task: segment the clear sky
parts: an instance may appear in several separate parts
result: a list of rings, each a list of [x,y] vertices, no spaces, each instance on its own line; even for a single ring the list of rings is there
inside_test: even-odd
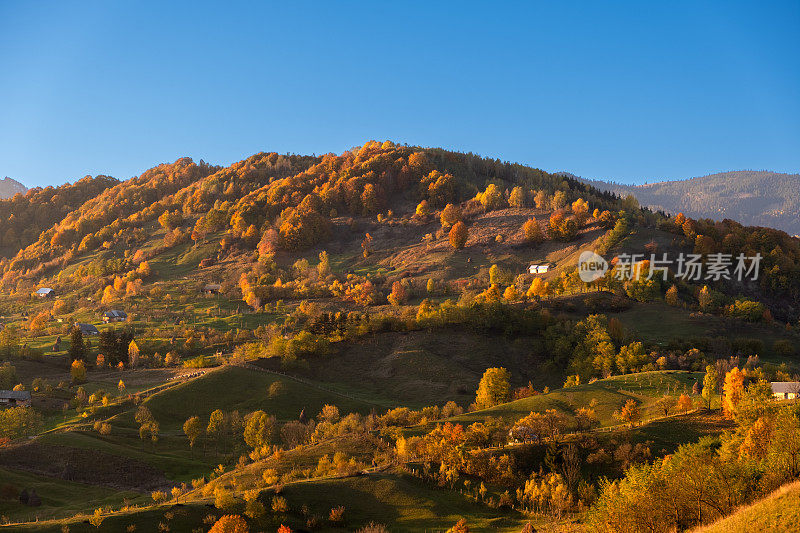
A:
[[[257,152],[337,153],[371,139],[450,148],[585,176],[631,183],[692,176],[740,168],[800,172],[800,1],[706,2],[553,1],[508,3],[488,2],[286,2],[266,3],[147,1],[83,2],[6,1],[0,2],[0,176],[9,175],[30,186],[56,184],[102,173],[125,179],[159,163],[186,156],[226,165]]]

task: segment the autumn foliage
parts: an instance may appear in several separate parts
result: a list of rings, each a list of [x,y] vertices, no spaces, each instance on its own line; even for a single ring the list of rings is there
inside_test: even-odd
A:
[[[457,222],[451,229],[449,233],[449,241],[452,247],[456,249],[462,249],[465,245],[467,241],[468,235],[468,231],[466,225],[462,222]]]

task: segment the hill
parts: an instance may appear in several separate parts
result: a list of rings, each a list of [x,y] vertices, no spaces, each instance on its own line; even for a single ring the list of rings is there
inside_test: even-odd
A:
[[[591,180],[583,180],[596,188],[624,196],[633,194],[642,205],[674,214],[681,212],[693,218],[732,219],[746,225],[771,227],[780,229],[794,235],[800,234],[800,220],[797,215],[800,210],[800,174],[789,174],[764,171],[732,171],[677,181],[670,181],[634,186]]]
[[[756,531],[795,531],[800,520],[800,481],[784,485],[760,500],[741,508],[731,515],[720,520],[710,525],[696,529],[694,533],[746,533]]]
[[[41,234],[102,191],[119,183],[116,179],[106,176],[100,175],[96,177],[88,176],[74,183],[69,183],[56,187],[25,189],[14,193],[0,200],[0,254],[7,257],[13,256],[22,249],[39,239]]]
[[[716,440],[736,426],[718,410],[724,375],[741,369],[742,385],[789,379],[797,370],[800,306],[800,241],[778,230],[688,217],[668,217],[570,178],[472,154],[372,141],[338,155],[256,154],[225,168],[185,158],[158,165],[125,182],[101,176],[0,201],[0,225],[9,237],[0,266],[0,388],[31,391],[32,406],[0,411],[0,464],[10,483],[0,485],[0,510],[12,529],[83,531],[102,521],[101,530],[206,530],[222,514],[243,514],[253,530],[276,530],[280,524],[326,531],[353,530],[375,519],[395,530],[446,529],[462,516],[473,528],[519,530],[529,515],[538,529],[580,520],[608,481],[620,480],[631,467],[678,453],[697,439]],[[626,279],[619,259],[625,254],[740,253],[763,256],[759,279],[682,279],[674,268],[663,276],[648,276],[649,262],[637,264],[643,275]],[[584,250],[595,250],[612,261],[606,275],[587,283],[580,278],[577,261]],[[708,365],[719,375],[709,405],[700,393]],[[36,489],[43,505],[31,507],[18,498]],[[531,275],[531,263],[548,269]]]
[[[9,177],[6,177],[0,180],[0,199],[7,199],[12,197],[17,194],[24,194],[28,189],[21,183]]]

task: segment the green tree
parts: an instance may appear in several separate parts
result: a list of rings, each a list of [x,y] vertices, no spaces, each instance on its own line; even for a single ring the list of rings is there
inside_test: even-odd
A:
[[[7,324],[0,332],[0,354],[6,357],[12,357],[18,354],[19,348],[19,335],[16,327]]]
[[[141,440],[143,441],[147,435],[151,440],[154,449],[158,439],[160,427],[150,411],[146,406],[141,405],[138,409],[135,415],[135,421],[140,425],[139,430],[139,435]]]
[[[244,439],[246,444],[252,448],[258,448],[266,445],[270,443],[275,425],[275,418],[260,410],[251,413],[247,418],[244,433]]]
[[[70,336],[70,343],[69,354],[71,360],[85,360],[87,352],[82,333],[79,327],[76,326],[72,328]]]
[[[41,417],[32,407],[14,407],[9,409],[0,410],[0,441],[6,438],[11,440],[36,433],[41,424]]]
[[[208,435],[214,439],[215,445],[215,450],[218,450],[219,445],[223,438],[225,430],[225,416],[222,410],[217,409],[210,414],[209,421],[206,431]]]
[[[196,442],[203,432],[203,426],[199,416],[193,416],[186,420],[183,426],[183,431],[189,441],[191,451],[193,457],[193,450]]]
[[[11,389],[17,381],[16,368],[8,362],[4,362],[0,367],[0,389]]]
[[[701,394],[706,403],[707,408],[711,408],[711,400],[718,392],[719,375],[715,367],[711,365],[707,365],[703,383],[703,388]]]

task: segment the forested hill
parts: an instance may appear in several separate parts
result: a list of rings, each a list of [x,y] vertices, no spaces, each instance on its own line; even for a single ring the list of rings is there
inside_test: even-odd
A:
[[[48,229],[85,203],[107,189],[119,183],[115,178],[102,175],[94,177],[87,176],[74,183],[69,183],[56,187],[49,186],[45,188],[22,189],[21,194],[12,194],[9,198],[0,200],[0,256],[10,257],[37,240],[42,232]],[[0,181],[0,187],[9,181],[6,177],[6,182]]]
[[[793,235],[800,234],[800,174],[788,174],[765,171],[734,171],[703,176],[681,181],[671,181],[635,186],[598,181],[583,180],[599,189],[613,192],[624,196],[632,193],[642,205],[675,214],[679,212],[694,218],[732,219],[746,225],[771,227],[783,230]]]
[[[350,294],[390,290],[395,280],[390,276],[416,273],[423,284],[434,274],[443,282],[472,283],[460,261],[437,270],[417,252],[448,240],[454,249],[485,250],[472,261],[493,251],[521,268],[536,255],[567,258],[579,243],[586,245],[606,231],[601,248],[607,252],[634,232],[639,248],[657,237],[664,245],[691,249],[698,253],[743,253],[765,257],[757,287],[744,288],[769,304],[775,317],[794,317],[800,307],[800,242],[777,229],[744,227],[733,221],[696,220],[686,216],[668,218],[569,177],[470,154],[372,141],[338,155],[309,156],[259,153],[224,168],[185,158],[153,167],[137,177],[122,182],[101,175],[68,186],[36,190],[0,202],[0,235],[5,245],[0,262],[0,288],[27,295],[41,285],[96,301],[110,302],[121,295],[136,297],[150,283],[188,279],[199,282],[221,281],[225,292],[238,295],[254,308],[291,292],[285,286],[294,262],[330,252],[352,272]],[[370,279],[355,276],[356,268],[385,272]],[[743,286],[712,286],[723,293],[742,293]],[[548,252],[536,253],[534,244],[548,241]],[[151,260],[160,274],[148,279]],[[180,261],[180,268],[166,267]]]
[[[25,186],[19,182],[9,177],[4,177],[6,178],[0,179],[0,199],[5,199],[10,198],[19,193],[23,194],[28,190]]]

